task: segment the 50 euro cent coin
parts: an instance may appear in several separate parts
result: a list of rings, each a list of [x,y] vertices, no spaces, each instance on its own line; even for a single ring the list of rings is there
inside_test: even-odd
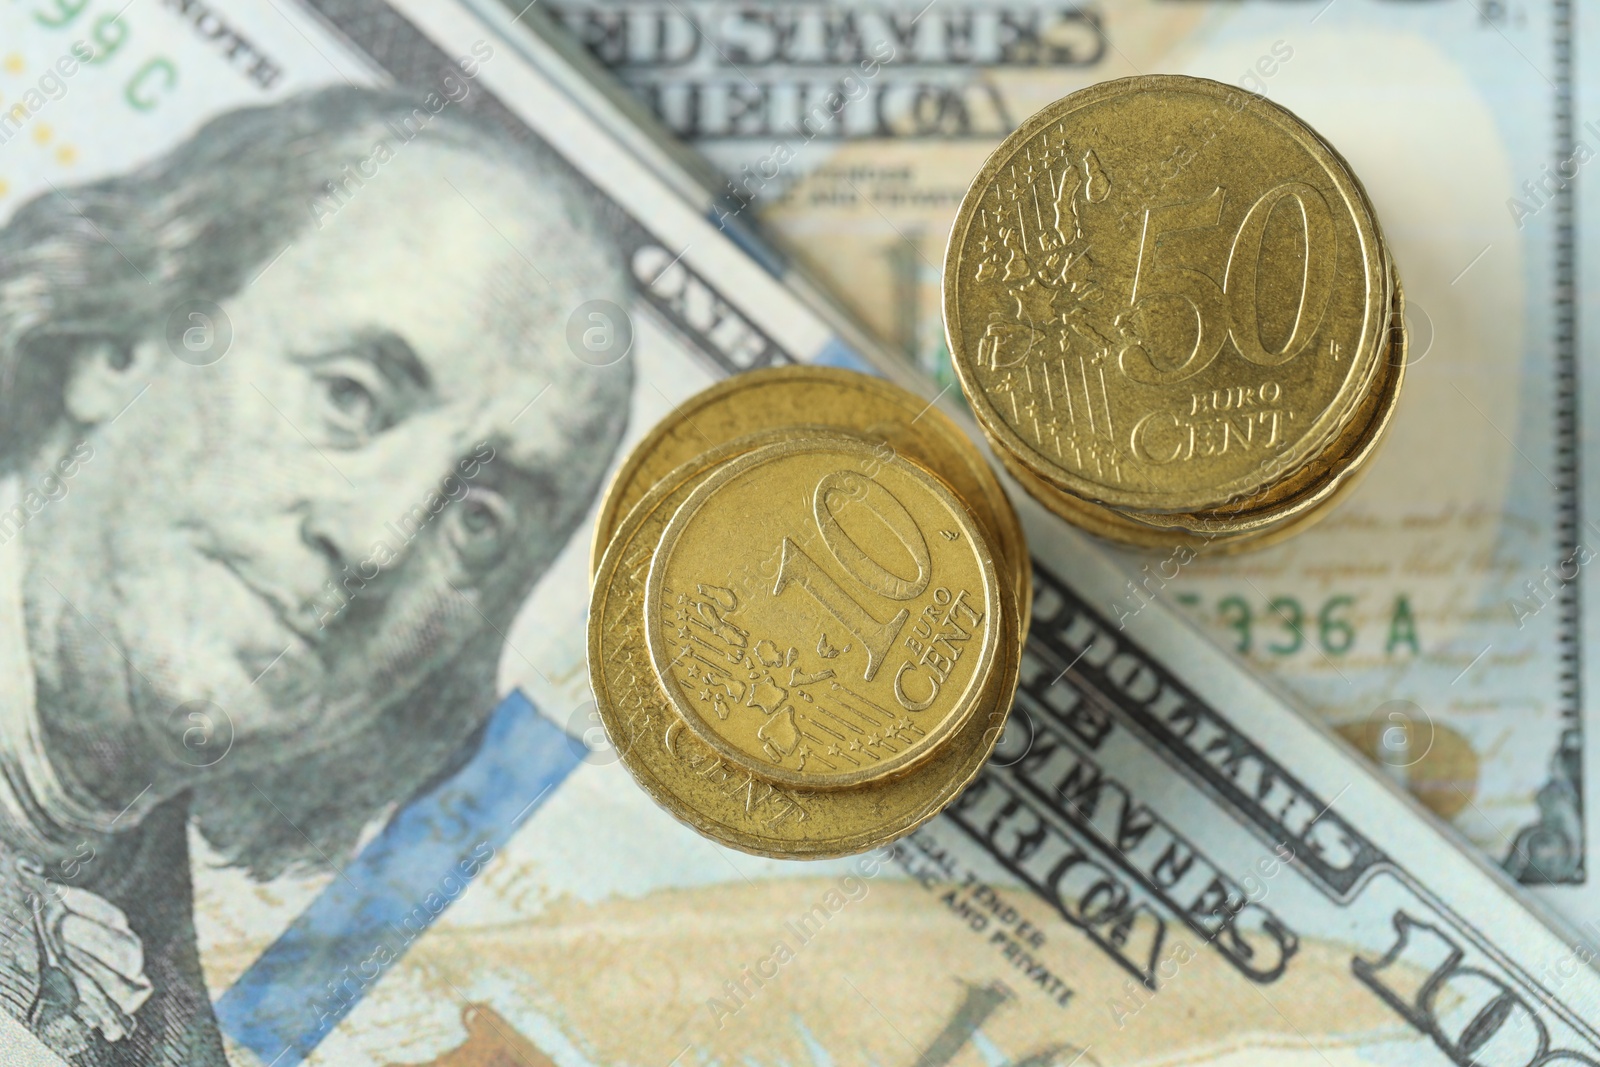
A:
[[[1405,305],[1403,287],[1395,280],[1390,322],[1384,353],[1372,385],[1329,446],[1261,493],[1233,500],[1225,508],[1180,514],[1143,512],[1126,513],[1131,520],[1158,529],[1197,531],[1209,537],[1236,536],[1251,548],[1280,541],[1290,529],[1297,532],[1326,516],[1360,479],[1385,436],[1395,413],[1409,355],[1409,338],[1404,323]]]
[[[1369,393],[1383,357],[1392,301],[1392,267],[1366,194],[1340,156],[1292,113],[1248,92],[1200,78],[1144,76],[1102,83],[1063,98],[1031,117],[997,148],[967,191],[951,234],[944,267],[944,315],[953,363],[975,415],[994,441],[1037,477],[1086,501],[1129,512],[1200,513],[1260,494],[1331,444]],[[1218,411],[1212,397],[1237,399]]]

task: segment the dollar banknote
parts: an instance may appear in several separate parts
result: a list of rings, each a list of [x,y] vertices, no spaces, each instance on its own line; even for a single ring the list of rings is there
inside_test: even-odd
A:
[[[1582,473],[1595,470],[1592,435],[1583,433],[1576,277],[1594,229],[1578,232],[1578,174],[1600,149],[1592,87],[1578,84],[1576,8],[1564,3],[1356,0],[1302,4],[1139,0],[1089,4],[884,2],[865,9],[824,0],[756,6],[719,0],[559,0],[549,9],[572,37],[622,77],[646,109],[715,165],[711,199],[720,220],[759,223],[881,339],[926,370],[950,382],[939,297],[944,242],[967,183],[1002,137],[1043,104],[1101,79],[1161,71],[1209,76],[1289,106],[1332,141],[1353,165],[1374,200],[1405,284],[1412,349],[1403,398],[1386,448],[1353,498],[1318,527],[1280,546],[1232,559],[1126,552],[1127,586],[1104,609],[1119,617],[1157,596],[1188,611],[1254,668],[1270,675],[1524,883],[1583,888],[1597,831],[1583,788],[1594,744],[1585,668],[1589,569],[1600,543]],[[1199,142],[1173,151],[1176,168],[1204,147]]]
[[[890,849],[824,864],[760,860],[713,846],[654,807],[610,752],[588,697],[583,640],[588,525],[617,453],[688,395],[732,372],[793,361],[873,368],[914,386],[911,374],[690,196],[694,180],[519,11],[425,0],[112,4],[91,0],[20,0],[0,12],[0,315],[8,441],[0,524],[0,645],[7,687],[0,714],[0,1045],[19,1063],[629,1064],[1600,1063],[1593,921],[1553,918],[1160,602],[1118,616],[1125,575],[1094,545],[1022,501],[1036,568],[1036,596],[1018,703],[992,764],[946,814]],[[804,817],[806,797],[783,797],[711,760],[694,769],[743,797],[751,821]]]

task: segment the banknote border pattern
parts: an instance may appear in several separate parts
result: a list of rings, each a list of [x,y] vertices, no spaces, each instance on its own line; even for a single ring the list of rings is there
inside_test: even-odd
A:
[[[1580,583],[1567,580],[1558,588],[1558,691],[1564,725],[1550,761],[1550,777],[1535,794],[1540,817],[1515,833],[1501,865],[1523,885],[1581,885],[1586,883],[1587,821],[1584,800],[1583,760],[1584,744],[1582,653],[1582,609]],[[1580,365],[1578,358],[1577,239],[1573,184],[1565,183],[1554,190],[1553,332],[1556,517],[1556,559],[1565,558],[1578,543],[1582,515],[1579,419]],[[1554,154],[1559,158],[1574,145],[1574,38],[1572,0],[1551,0],[1554,69],[1552,85]]]
[[[1505,1007],[1552,1013],[1585,1040],[1600,1046],[1600,1032],[1467,921],[1420,877],[1360,834],[1335,809],[1344,791],[1325,801],[1234,726],[1228,716],[1189,690],[1138,643],[1120,631],[1047,567],[1034,560],[1035,611],[1014,721],[1040,719],[1021,755],[1009,757],[1005,741],[974,784],[942,817],[1152,991],[1161,985],[1154,965],[1163,945],[1158,935],[1148,961],[1130,958],[1130,921],[1138,912],[1165,911],[1191,929],[1249,980],[1262,985],[1277,981],[1298,949],[1298,936],[1264,906],[1268,894],[1244,893],[1244,886],[1193,846],[1162,879],[1162,865],[1139,860],[1140,844],[1127,849],[1095,837],[1096,805],[1103,783],[1122,790],[1109,776],[1074,775],[1053,786],[1055,798],[1031,786],[1022,768],[1039,737],[1074,738],[1075,759],[1098,748],[1113,722],[1133,733],[1142,745],[1215,799],[1221,809],[1299,871],[1307,883],[1343,909],[1354,906],[1375,878],[1392,877],[1411,898],[1392,913],[1398,946],[1375,958],[1353,956],[1354,977],[1460,1064],[1469,1062],[1435,1014],[1397,996],[1378,976],[1397,956],[1411,928],[1445,933],[1453,954],[1440,974],[1463,963],[1462,946],[1470,945],[1501,972]],[[1257,932],[1277,936],[1282,952],[1271,966],[1252,968],[1229,931],[1253,908]],[[1057,889],[1066,871],[1083,863],[1091,849],[1106,861],[1076,910]],[[1193,862],[1207,863],[1212,885],[1186,908],[1171,896]],[[1118,823],[1141,830],[1161,819],[1128,794]],[[1038,857],[1049,834],[1063,841],[1041,866]],[[1105,889],[1112,880],[1137,886],[1141,893],[1116,894]],[[1168,857],[1187,846],[1181,835],[1170,835]],[[1536,1062],[1564,1060],[1575,1053],[1555,1050]],[[984,800],[986,791],[1002,794],[1001,803]],[[1045,879],[1030,876],[1029,868],[1050,871]],[[1026,670],[1027,657],[1044,670]]]
[[[1115,708],[1122,719],[1184,774],[1225,799],[1229,806],[1246,814],[1264,843],[1297,845],[1296,860],[1322,892],[1341,904],[1353,899],[1374,869],[1393,862],[1336,813],[1333,802],[1320,797],[1239,730],[1222,713],[1196,695],[1035,558],[1035,620],[1028,642],[1035,653],[1066,666],[1061,672],[1076,688]],[[1318,823],[1331,827],[1348,846],[1349,862],[1335,865],[1324,858],[1324,850],[1305,846]],[[1311,817],[1287,815],[1293,805],[1281,805],[1275,814],[1268,806],[1289,795],[1311,804]],[[1138,692],[1147,677],[1154,683],[1154,695],[1145,698]]]

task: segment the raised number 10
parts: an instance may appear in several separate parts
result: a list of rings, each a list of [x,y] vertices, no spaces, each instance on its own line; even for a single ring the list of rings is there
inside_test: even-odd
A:
[[[837,471],[820,479],[812,496],[813,512],[818,531],[835,562],[866,592],[896,603],[912,600],[926,589],[932,577],[931,557],[925,538],[905,506],[884,487],[854,471]],[[789,536],[781,541],[781,556],[773,593],[781,596],[791,581],[807,592],[861,643],[868,657],[863,678],[873,680],[910,615],[903,606],[890,620],[881,622],[861,601],[829,575]],[[865,505],[899,543],[916,567],[916,575],[909,579],[897,575],[867,553],[841,526],[836,516],[843,507],[853,503]]]

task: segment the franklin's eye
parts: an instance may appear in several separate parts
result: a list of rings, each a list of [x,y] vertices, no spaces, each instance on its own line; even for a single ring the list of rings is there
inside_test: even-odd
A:
[[[343,346],[299,356],[297,360],[309,371],[305,404],[323,439],[337,449],[361,448],[372,438],[391,430],[412,414],[438,400],[428,368],[404,339],[385,330],[368,336],[362,335]]]
[[[363,425],[369,424],[373,413],[376,409],[376,401],[371,392],[360,383],[348,377],[337,376],[328,380],[326,387],[331,403],[352,420]]]
[[[319,407],[326,425],[337,441],[347,445],[359,443],[387,428],[394,420],[390,408],[392,400],[383,378],[364,361],[356,358],[342,358],[329,361],[315,376]]]
[[[507,500],[497,492],[483,487],[473,487],[458,501],[450,505],[451,514],[447,523],[451,542],[465,565],[474,570],[485,569],[500,560],[507,547],[512,523],[512,510]]]

